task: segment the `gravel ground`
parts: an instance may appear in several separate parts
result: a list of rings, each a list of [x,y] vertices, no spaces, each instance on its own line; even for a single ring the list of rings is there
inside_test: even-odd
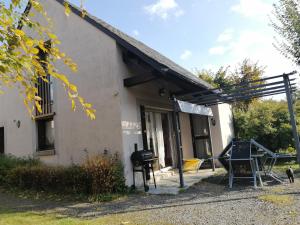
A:
[[[23,211],[35,211],[59,214],[74,217],[91,218],[100,217],[108,219],[108,224],[177,224],[183,225],[186,224],[242,224],[269,225],[280,224],[284,225],[289,224],[300,224],[300,213],[299,209],[300,201],[300,182],[299,178],[294,184],[275,184],[265,182],[265,187],[256,189],[246,186],[235,185],[233,189],[229,190],[226,184],[219,176],[202,182],[192,187],[186,191],[176,196],[164,195],[150,195],[140,194],[134,195],[108,203],[67,203],[43,201],[36,201],[26,200],[7,195],[0,192],[0,198],[1,206],[12,209]],[[271,195],[271,200],[260,200],[260,199]],[[282,202],[279,200],[283,198]]]

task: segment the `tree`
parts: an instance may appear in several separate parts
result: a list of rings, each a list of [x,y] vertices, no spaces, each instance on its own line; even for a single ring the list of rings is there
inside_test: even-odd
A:
[[[258,62],[254,63],[252,62],[248,59],[244,59],[243,61],[238,67],[232,75],[233,84],[234,83],[241,84],[244,89],[250,88],[252,86],[257,85],[265,83],[261,81],[257,82],[252,82],[254,81],[263,79],[262,78],[264,73],[265,67],[258,65]],[[234,103],[235,109],[239,109],[245,111],[247,111],[249,107],[253,102],[257,101],[257,99],[250,98],[252,99],[250,99]],[[248,93],[246,94],[251,94],[252,91],[250,92],[246,90],[244,91]],[[255,90],[257,89],[252,89]]]
[[[300,8],[298,0],[279,0],[278,4],[274,4],[274,14],[276,19],[272,22],[272,26],[282,39],[280,41],[276,40],[275,46],[284,56],[291,60],[298,65],[300,64]]]
[[[196,75],[201,79],[205,81],[211,85],[215,88],[219,87],[218,86],[218,85],[215,81],[215,75],[213,71],[211,70],[201,69],[203,70],[197,70],[196,68]]]
[[[286,101],[260,100],[252,103],[247,111],[236,110],[234,114],[235,118],[235,128],[236,136],[240,139],[245,140],[249,140],[253,138],[268,148],[274,151],[277,151],[281,149],[286,149],[293,145],[293,137],[291,132],[291,126],[289,120],[289,114]]]
[[[57,61],[62,61],[73,72],[77,72],[77,66],[69,56],[59,50],[60,42],[58,38],[52,31],[52,22],[38,0],[12,0],[7,4],[2,0],[0,0],[0,90],[3,94],[5,88],[16,88],[24,100],[24,103],[30,114],[33,115],[34,110],[42,111],[40,103],[41,99],[38,95],[38,80],[41,79],[46,82],[49,82],[49,77],[57,80],[63,85],[70,100],[73,111],[78,103],[90,119],[95,119],[95,111],[90,103],[87,103],[79,94],[76,86],[69,81],[68,77],[64,74],[60,73],[58,68],[53,64]],[[47,24],[43,25],[34,19],[37,13],[47,20]],[[22,10],[28,1],[32,8],[31,12],[22,13]],[[41,59],[39,56],[40,53],[47,55],[46,59]],[[66,14],[69,14],[69,7],[66,3]]]
[[[212,70],[208,70],[202,69],[204,70],[196,70],[196,74],[200,79],[204,80],[213,86],[213,87],[221,89],[228,89],[229,86],[233,84],[233,82],[230,75],[228,73],[228,68],[230,67],[220,67],[218,71],[215,74]]]
[[[221,67],[215,74],[210,70],[206,70],[196,71],[197,76],[211,84],[215,87],[223,90],[229,94],[233,91],[241,88],[245,89],[251,86],[260,84],[263,82],[253,82],[253,81],[262,79],[264,72],[264,67],[260,66],[257,62],[255,64],[248,59],[244,59],[238,66],[234,71],[229,71],[229,66],[225,67]],[[251,100],[246,100],[238,102],[233,103],[234,109],[238,109],[241,110],[246,111],[251,103],[255,101],[255,99],[249,99]],[[239,84],[243,86],[241,87],[233,84]]]

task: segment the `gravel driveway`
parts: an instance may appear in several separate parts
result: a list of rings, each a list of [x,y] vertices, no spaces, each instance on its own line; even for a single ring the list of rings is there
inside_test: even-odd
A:
[[[269,225],[280,224],[284,225],[289,224],[300,224],[300,212],[299,208],[300,204],[300,181],[298,180],[293,184],[281,185],[269,183],[263,188],[254,189],[249,186],[235,186],[231,191],[226,187],[227,185],[218,178],[214,178],[200,183],[192,187],[183,193],[175,196],[163,195],[150,195],[140,194],[134,195],[109,203],[67,203],[45,202],[26,200],[7,195],[0,192],[0,198],[1,206],[12,208],[16,210],[25,211],[31,210],[77,217],[92,218],[99,217],[110,218],[111,224],[182,224],[252,224],[258,225],[260,224]]]

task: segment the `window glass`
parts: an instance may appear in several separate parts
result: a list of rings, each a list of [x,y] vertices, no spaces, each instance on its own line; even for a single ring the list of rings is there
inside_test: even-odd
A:
[[[54,147],[55,138],[54,131],[54,123],[53,119],[48,119],[50,120],[41,120],[37,122],[38,128],[38,150],[46,150],[53,149]]]

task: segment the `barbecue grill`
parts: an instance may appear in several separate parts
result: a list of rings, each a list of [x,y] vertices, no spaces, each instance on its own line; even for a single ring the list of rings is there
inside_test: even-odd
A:
[[[143,177],[144,188],[146,192],[149,190],[149,186],[147,185],[146,181],[150,180],[150,170],[152,170],[152,173],[155,187],[156,189],[156,184],[153,166],[154,162],[158,159],[154,157],[153,151],[147,150],[139,150],[138,152],[137,144],[135,144],[135,150],[132,154],[131,156],[131,160],[133,167],[133,186],[135,189],[135,173],[137,172],[141,172]]]

